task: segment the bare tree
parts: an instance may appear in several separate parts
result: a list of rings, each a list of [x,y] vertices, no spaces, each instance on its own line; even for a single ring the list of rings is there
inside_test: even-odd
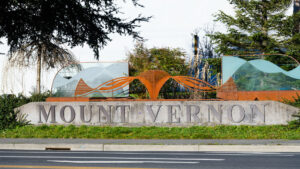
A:
[[[36,63],[37,69],[36,89],[35,93],[40,93],[41,91],[41,72],[42,66],[47,69],[57,67],[55,66],[60,66],[62,67],[72,63],[77,63],[77,62],[73,54],[68,50],[62,47],[60,43],[58,42],[50,42],[46,43],[40,42],[33,42],[22,46],[14,50],[12,51],[14,52],[9,53],[9,60],[11,65],[14,66],[27,67]]]
[[[1,0],[0,7],[0,38],[3,37],[7,39],[7,45],[9,46],[10,60],[23,66],[36,61],[37,67],[37,83],[36,92],[40,93],[40,83],[41,67],[44,63],[45,66],[52,67],[57,64],[66,64],[74,59],[68,51],[61,47],[62,44],[67,45],[71,48],[80,45],[87,45],[93,50],[95,58],[99,59],[100,55],[100,51],[111,39],[110,35],[114,33],[121,35],[129,35],[136,39],[143,39],[140,34],[136,29],[140,26],[139,23],[144,22],[148,22],[151,17],[144,17],[139,15],[131,19],[127,19],[123,16],[118,2],[114,0],[63,0],[59,1],[41,0],[27,0],[23,1],[9,0]],[[132,2],[135,7],[142,7],[137,0],[127,0]]]

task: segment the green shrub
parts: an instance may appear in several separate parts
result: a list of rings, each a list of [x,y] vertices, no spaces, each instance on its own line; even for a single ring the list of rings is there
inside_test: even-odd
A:
[[[17,96],[13,95],[3,95],[1,96],[0,97],[0,130],[8,128],[12,128],[18,125],[23,125],[22,123],[17,121],[17,114],[18,112],[14,109],[25,104],[29,102],[29,99],[21,95]]]
[[[300,112],[299,110],[298,114],[293,115],[293,117],[294,117],[297,119],[289,122],[289,126],[292,128],[300,128]]]
[[[18,121],[17,119],[18,111],[15,110],[16,108],[21,106],[30,102],[34,102],[45,101],[47,97],[51,96],[49,91],[44,93],[38,94],[32,94],[32,96],[30,97],[26,97],[22,95],[18,95],[18,96],[12,94],[0,96],[0,130],[11,128],[13,128],[17,126],[22,126],[28,123],[22,119]]]
[[[39,102],[46,101],[46,98],[50,97],[51,93],[52,92],[48,91],[43,93],[37,94],[39,93],[33,93],[29,99],[30,99],[30,102]]]
[[[284,103],[297,107],[299,107],[300,109],[300,96],[297,92],[297,97],[294,97],[294,100],[285,100]]]
[[[289,126],[292,128],[300,128],[300,111],[299,113],[292,116],[297,118],[297,119],[290,122],[289,121]],[[293,106],[298,107],[300,108],[300,95],[297,94],[297,97],[293,99],[295,100],[293,101],[286,101],[284,102]]]

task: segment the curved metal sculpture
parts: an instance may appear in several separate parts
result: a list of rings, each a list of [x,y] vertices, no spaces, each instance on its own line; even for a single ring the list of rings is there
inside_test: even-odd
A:
[[[185,76],[170,76],[167,72],[160,70],[150,70],[140,74],[139,76],[131,77],[122,77],[113,79],[102,84],[94,88],[89,87],[81,78],[78,83],[75,92],[74,96],[76,97],[85,96],[95,92],[105,93],[110,92],[116,91],[128,85],[135,79],[141,80],[139,81],[144,84],[147,89],[151,99],[157,99],[161,88],[165,84],[168,79],[172,78],[181,85],[191,90],[204,92],[208,92],[215,91],[215,87],[208,83],[199,79],[191,77]]]

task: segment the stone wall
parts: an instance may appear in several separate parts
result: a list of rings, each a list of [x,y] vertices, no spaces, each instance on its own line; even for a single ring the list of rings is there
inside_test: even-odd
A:
[[[111,101],[109,102],[35,102],[27,104],[19,108],[21,117],[25,117],[32,124],[38,125],[45,124],[61,124],[66,125],[70,124],[79,125],[91,125],[130,126],[180,126],[203,125],[262,125],[285,124],[292,119],[292,115],[297,113],[299,109],[279,102],[271,101]]]

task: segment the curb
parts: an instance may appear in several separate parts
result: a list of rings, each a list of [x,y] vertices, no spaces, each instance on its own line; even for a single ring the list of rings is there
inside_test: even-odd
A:
[[[81,151],[103,151],[103,144],[0,144],[0,150],[40,150],[64,150]]]
[[[0,150],[60,150],[83,151],[176,151],[199,152],[211,152],[215,151],[222,152],[220,151],[229,152],[241,152],[239,151],[248,152],[300,152],[300,145],[140,145],[112,144],[0,144]]]

